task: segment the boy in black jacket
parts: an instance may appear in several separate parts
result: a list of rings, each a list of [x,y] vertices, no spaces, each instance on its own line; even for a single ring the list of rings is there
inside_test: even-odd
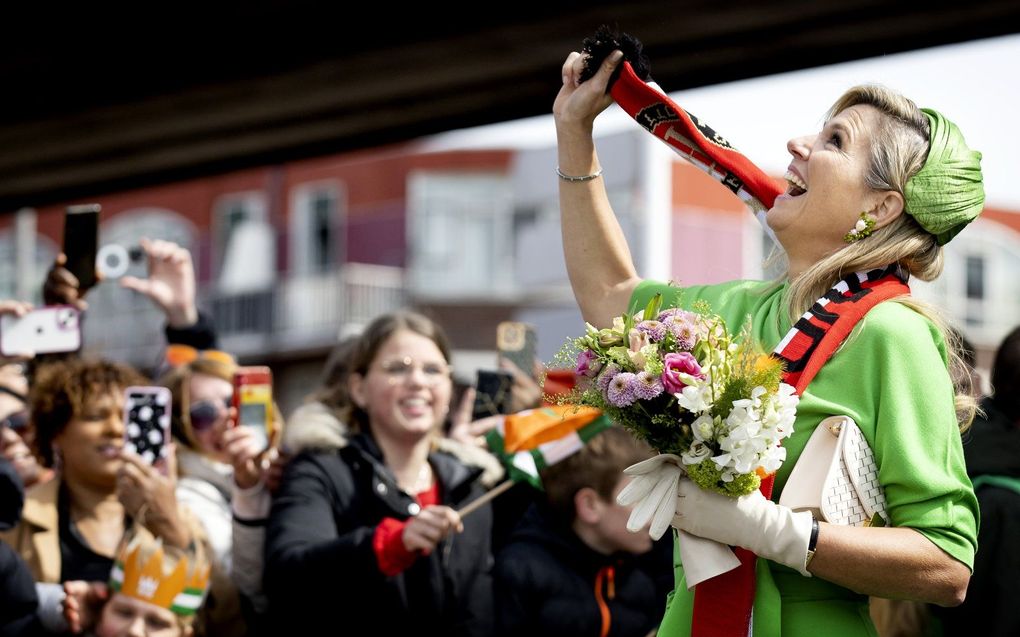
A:
[[[631,509],[616,504],[616,496],[629,480],[622,472],[624,468],[650,456],[650,450],[621,429],[614,427],[599,434],[577,453],[542,471],[541,478],[546,491],[546,503],[532,506],[497,557],[495,574],[498,633],[502,635],[553,636],[627,636],[642,637],[654,632],[663,612],[666,595],[673,587],[671,541],[653,544],[646,530],[633,534],[625,528]]]

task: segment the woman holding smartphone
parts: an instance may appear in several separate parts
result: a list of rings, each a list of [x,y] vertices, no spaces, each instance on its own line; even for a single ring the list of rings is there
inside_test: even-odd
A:
[[[349,383],[350,404],[343,419],[354,432],[346,446],[326,452],[304,453],[290,462],[271,512],[267,535],[266,582],[271,608],[286,609],[278,618],[278,629],[310,634],[335,623],[351,634],[411,634],[488,635],[492,628],[491,549],[491,510],[485,505],[463,520],[456,511],[482,494],[479,469],[470,468],[452,455],[436,450],[435,442],[450,406],[452,386],[447,340],[438,326],[420,314],[398,313],[376,318],[358,341],[351,359]]]
[[[37,452],[46,466],[55,469],[56,477],[27,491],[21,524],[0,536],[26,560],[36,582],[54,584],[71,581],[105,582],[113,565],[113,557],[130,519],[137,519],[168,545],[185,548],[197,537],[187,514],[179,510],[174,492],[171,466],[167,477],[135,455],[124,451],[124,390],[129,386],[147,384],[141,374],[122,364],[103,361],[69,359],[39,367],[28,399]],[[40,605],[54,602],[63,594],[59,586],[40,587]]]
[[[203,525],[213,551],[214,560],[230,577],[237,589],[249,599],[256,613],[265,609],[261,593],[262,555],[265,521],[269,513],[270,498],[265,479],[267,469],[262,462],[267,439],[249,426],[236,426],[231,400],[234,392],[233,379],[237,367],[230,355],[216,351],[194,352],[194,359],[168,372],[161,381],[173,394],[172,431],[176,441],[179,475],[176,497],[194,512]]]

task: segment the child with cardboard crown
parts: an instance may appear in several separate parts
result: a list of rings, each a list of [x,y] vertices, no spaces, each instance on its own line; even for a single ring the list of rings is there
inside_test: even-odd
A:
[[[193,633],[192,623],[196,613],[204,602],[210,575],[210,564],[200,545],[194,544],[187,551],[168,546],[137,524],[121,544],[109,580],[110,597],[101,610],[95,632],[96,637],[127,637],[137,635],[152,637],[190,637]]]

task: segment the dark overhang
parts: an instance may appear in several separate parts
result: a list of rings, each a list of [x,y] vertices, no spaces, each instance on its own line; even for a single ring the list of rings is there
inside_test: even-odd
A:
[[[654,78],[669,91],[1009,33],[1020,25],[1020,4],[1014,0],[887,2],[875,0],[774,0],[586,2],[509,2],[462,4],[457,15],[439,4],[367,3],[354,7],[295,0],[242,3],[137,5],[125,12],[96,14],[92,3],[80,3],[70,11],[43,4],[6,18],[6,36],[0,43],[0,212],[256,165],[397,142],[432,133],[549,112],[560,81],[559,68],[565,56],[601,23],[615,24],[646,42]]]

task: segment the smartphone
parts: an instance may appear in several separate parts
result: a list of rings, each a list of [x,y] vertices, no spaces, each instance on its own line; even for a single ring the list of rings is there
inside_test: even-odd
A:
[[[82,344],[81,318],[79,310],[71,306],[57,305],[33,309],[21,317],[10,314],[0,315],[0,355],[11,357],[27,352],[32,352],[36,354],[78,351]]]
[[[170,439],[171,401],[171,393],[168,388],[155,386],[132,386],[125,389],[124,410],[125,433],[124,438],[124,448],[136,454],[149,464],[158,467],[165,473]]]
[[[511,407],[513,376],[510,372],[499,370],[500,371],[479,370],[477,375],[476,392],[472,418],[474,420],[495,415],[510,413]]]
[[[526,323],[505,321],[498,324],[497,329],[497,348],[501,358],[511,361],[530,377],[534,378],[534,369],[536,356],[537,336],[534,326]]]
[[[83,204],[66,208],[62,249],[67,259],[65,267],[78,278],[80,296],[97,283],[96,270],[98,243],[99,219],[101,208],[99,204]]]
[[[273,413],[272,390],[272,376],[270,368],[265,366],[238,367],[234,376],[234,384],[233,405],[237,411],[237,420],[240,425],[254,428],[262,432],[268,441],[272,441],[275,433]]]

